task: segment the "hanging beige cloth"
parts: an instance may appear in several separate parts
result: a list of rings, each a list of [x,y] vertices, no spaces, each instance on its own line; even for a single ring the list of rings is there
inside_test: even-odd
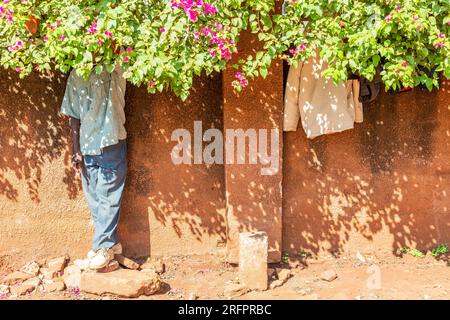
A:
[[[355,109],[355,123],[362,123],[363,121],[363,106],[362,102],[359,101],[360,91],[360,84],[359,80],[348,80],[351,84],[352,91],[351,93],[353,98]]]
[[[362,105],[359,101],[359,82],[351,80],[334,85],[333,80],[328,80],[320,75],[327,67],[327,63],[319,59],[319,51],[316,56],[303,63],[299,62],[297,67],[291,66],[287,81],[285,96],[284,123],[284,131],[296,131],[300,118],[304,130],[308,138],[312,139],[318,136],[328,134],[339,132],[354,128],[354,122],[362,122]]]

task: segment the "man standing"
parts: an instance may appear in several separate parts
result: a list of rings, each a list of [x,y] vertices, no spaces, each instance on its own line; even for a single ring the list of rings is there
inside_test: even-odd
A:
[[[124,105],[125,107],[125,99],[126,81],[123,77],[123,72],[118,64],[112,74],[104,71],[99,74],[93,72],[88,80],[84,80],[73,70],[69,76],[65,94],[60,112],[68,116],[72,140],[72,164],[81,171],[83,191],[91,212],[95,230],[91,249],[83,263],[86,268],[95,269],[100,269],[108,265],[113,258],[115,254],[122,254],[122,248],[117,235],[117,228],[119,220],[121,202],[127,173],[127,154]]]

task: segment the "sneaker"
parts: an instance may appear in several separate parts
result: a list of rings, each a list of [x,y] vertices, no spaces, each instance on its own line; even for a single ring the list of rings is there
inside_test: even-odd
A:
[[[114,258],[114,254],[112,250],[110,249],[105,248],[101,248],[96,252],[95,256],[91,259],[90,258],[89,268],[95,270],[100,269],[108,265],[110,261]]]
[[[90,250],[87,254],[87,258],[90,259],[91,259],[96,255],[96,251],[92,250]]]
[[[112,247],[111,248],[113,254],[121,255],[123,251],[121,243],[120,242],[118,243]],[[88,253],[87,256],[88,259],[91,259],[96,255],[96,251],[95,251],[91,249]]]

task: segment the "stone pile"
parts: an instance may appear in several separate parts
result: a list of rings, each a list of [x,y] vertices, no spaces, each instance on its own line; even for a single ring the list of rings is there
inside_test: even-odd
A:
[[[37,292],[59,292],[68,289],[72,292],[84,292],[99,295],[114,295],[119,297],[134,298],[143,295],[151,295],[157,293],[161,288],[160,274],[164,273],[164,264],[159,261],[148,261],[141,266],[134,261],[121,255],[116,255],[114,260],[107,266],[100,270],[95,271],[91,270],[83,270],[75,264],[69,264],[70,258],[66,256],[51,259],[42,265],[35,261],[29,262],[20,269],[9,274],[0,280],[0,298],[13,298]]]
[[[65,268],[69,260],[68,256],[61,257],[48,260],[44,265],[41,265],[35,261],[30,262],[25,265],[19,270],[11,273],[0,280],[0,296],[4,298],[7,297],[17,297],[32,293],[36,291],[45,292],[50,292],[63,291],[66,287],[62,277]]]

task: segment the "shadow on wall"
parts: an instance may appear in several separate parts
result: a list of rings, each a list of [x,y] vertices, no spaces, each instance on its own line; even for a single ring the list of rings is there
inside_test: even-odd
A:
[[[382,94],[376,103],[365,105],[364,123],[347,132],[307,141],[301,128],[296,132],[285,134],[284,164],[283,233],[284,250],[292,252],[306,251],[311,253],[330,252],[338,254],[344,251],[346,245],[361,250],[360,244],[367,240],[374,240],[378,233],[382,239],[377,239],[377,249],[388,250],[388,246],[380,249],[379,245],[390,246],[393,251],[405,245],[425,249],[450,240],[450,182],[448,178],[450,171],[450,164],[448,160],[450,123],[448,104],[449,84],[439,92],[435,91],[431,93],[419,89],[399,95]],[[360,237],[359,243],[351,242]]]
[[[13,71],[1,71],[0,76],[0,144],[1,148],[0,165],[0,195],[4,196],[13,201],[17,201],[19,193],[8,175],[13,174],[15,178],[26,183],[30,199],[40,203],[39,188],[42,179],[41,168],[45,162],[55,160],[64,154],[65,174],[64,182],[69,196],[72,199],[76,197],[79,191],[79,180],[75,178],[75,173],[70,167],[70,158],[67,152],[67,126],[64,117],[57,115],[64,94],[66,79],[63,75],[50,74],[44,75],[34,74],[25,81],[20,80],[17,73]]]
[[[130,166],[127,186],[125,194],[120,229],[127,254],[137,256],[190,253],[210,251],[215,245],[225,242],[225,221],[224,216],[225,204],[224,165],[173,165],[171,158],[171,152],[176,143],[170,140],[173,130],[186,129],[191,132],[192,140],[194,136],[193,131],[194,121],[202,121],[204,131],[210,128],[223,129],[223,118],[221,84],[221,74],[210,78],[204,77],[196,80],[190,97],[185,103],[171,93],[150,95],[142,88],[130,88],[127,92],[127,124]],[[214,243],[202,243],[210,240]]]
[[[223,128],[221,74],[211,78],[197,79],[190,99],[185,103],[169,93],[150,95],[145,90],[128,85],[126,98],[127,128],[129,139],[129,174],[124,199],[120,230],[126,251],[133,256],[149,256],[152,241],[153,251],[181,254],[188,251],[192,253],[201,246],[203,252],[211,248],[211,244],[203,241],[225,242],[224,207],[224,177],[223,166],[189,165],[175,166],[170,159],[171,152],[176,143],[171,141],[172,130],[183,128],[192,131],[194,120],[202,120],[205,128],[210,127]],[[22,194],[25,184],[32,202],[45,204],[39,208],[51,208],[53,203],[41,203],[51,198],[49,188],[41,188],[46,178],[42,173],[45,167],[64,157],[65,173],[63,180],[69,199],[61,199],[60,206],[72,207],[71,201],[81,194],[81,184],[70,165],[70,147],[69,130],[66,118],[58,114],[66,86],[66,76],[57,74],[47,75],[34,74],[22,81],[15,72],[1,71],[0,76],[0,151],[0,194],[5,200],[17,203],[27,201]],[[69,226],[66,231],[71,238]],[[29,234],[33,238],[39,235]]]

